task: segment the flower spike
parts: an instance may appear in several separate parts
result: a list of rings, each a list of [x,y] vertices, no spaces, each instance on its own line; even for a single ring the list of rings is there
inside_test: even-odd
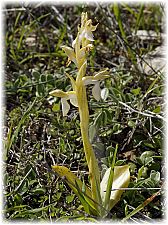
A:
[[[96,29],[98,25],[94,26],[92,24],[92,20],[88,18],[87,13],[82,13],[81,18],[81,26],[78,27],[78,31],[77,36],[73,42],[71,47],[63,45],[62,48],[68,57],[68,65],[71,61],[74,62],[77,68],[76,79],[75,79],[67,73],[64,74],[70,79],[72,87],[72,91],[65,92],[57,89],[49,93],[50,95],[61,98],[61,101],[63,116],[67,115],[70,109],[70,102],[73,106],[78,107],[80,122],[81,135],[83,142],[83,147],[87,164],[88,165],[89,175],[90,189],[85,188],[88,196],[87,197],[83,191],[83,185],[81,181],[70,171],[66,167],[55,165],[53,168],[57,174],[61,177],[65,177],[67,183],[74,192],[80,199],[87,213],[90,214],[101,217],[105,217],[108,212],[119,200],[122,193],[121,191],[111,192],[111,187],[117,188],[124,187],[128,186],[130,174],[129,173],[129,166],[122,166],[114,167],[114,177],[113,174],[113,170],[111,173],[111,169],[106,171],[102,181],[100,183],[100,173],[98,163],[91,143],[89,139],[89,111],[87,98],[87,94],[86,85],[93,85],[92,92],[94,98],[98,101],[100,100],[101,96],[100,82],[109,77],[108,69],[100,70],[102,71],[97,72],[91,76],[86,75],[87,60],[88,52],[93,48],[93,44],[94,38],[93,33]],[[106,195],[105,191],[108,191]]]

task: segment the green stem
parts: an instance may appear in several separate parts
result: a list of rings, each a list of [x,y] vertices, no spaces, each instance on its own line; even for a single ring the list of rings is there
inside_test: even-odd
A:
[[[80,123],[81,133],[83,141],[84,150],[89,170],[90,181],[91,185],[92,197],[98,204],[94,207],[98,208],[98,205],[101,204],[100,189],[100,174],[98,166],[98,163],[96,158],[91,144],[89,140],[88,128],[89,122],[89,115],[88,104],[87,100],[86,89],[82,81],[81,80],[80,84],[77,84],[77,91],[76,89],[77,94],[79,111],[80,119]]]

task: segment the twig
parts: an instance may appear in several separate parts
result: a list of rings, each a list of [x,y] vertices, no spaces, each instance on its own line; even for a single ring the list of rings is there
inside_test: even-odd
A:
[[[13,11],[11,12],[16,11],[26,11],[26,9],[24,8],[13,8],[11,9],[3,9],[0,11],[5,12],[10,12]]]
[[[20,183],[14,191],[14,193],[16,193],[25,181],[29,174],[31,173],[32,169],[31,167],[30,169]]]
[[[117,189],[113,189],[110,191],[123,190],[161,190],[161,188],[115,188]]]
[[[152,201],[153,201],[154,198],[160,194],[161,190],[159,190],[159,191],[155,193],[147,199],[136,208],[124,218],[123,217],[122,222],[124,222],[137,213],[150,203]]]
[[[130,110],[130,111],[140,114],[144,116],[158,118],[164,120],[165,121],[167,120],[163,117],[150,111],[150,115],[148,110],[148,113],[139,111],[132,108],[130,106],[123,102],[119,101],[118,100],[119,104],[120,104],[124,106]]]

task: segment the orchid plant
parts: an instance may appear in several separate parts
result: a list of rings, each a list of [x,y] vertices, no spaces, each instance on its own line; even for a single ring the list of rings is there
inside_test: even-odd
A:
[[[52,167],[55,172],[66,181],[69,186],[79,198],[82,204],[84,209],[88,214],[104,218],[115,204],[119,201],[123,191],[118,189],[129,187],[128,186],[130,178],[129,167],[128,165],[120,166],[115,166],[115,158],[117,151],[117,145],[116,149],[111,167],[107,169],[102,180],[101,181],[98,163],[91,144],[89,140],[89,114],[87,97],[87,93],[86,89],[87,85],[93,85],[92,92],[94,98],[98,101],[100,100],[101,96],[100,82],[109,77],[108,69],[104,69],[91,76],[86,76],[87,58],[89,52],[93,47],[93,42],[94,40],[93,33],[96,29],[98,25],[94,26],[92,24],[92,20],[88,18],[87,13],[82,13],[81,18],[81,26],[78,27],[78,31],[76,39],[72,42],[72,47],[62,46],[62,48],[68,57],[68,66],[71,62],[75,63],[77,70],[76,81],[73,77],[66,73],[66,75],[70,80],[72,87],[71,91],[66,92],[57,89],[50,92],[49,94],[56,97],[60,97],[61,101],[63,116],[67,115],[70,109],[69,101],[74,106],[78,108],[80,119],[81,134],[83,142],[83,146],[88,167],[89,173],[89,179],[90,187],[88,186],[66,167],[59,165],[53,165]]]

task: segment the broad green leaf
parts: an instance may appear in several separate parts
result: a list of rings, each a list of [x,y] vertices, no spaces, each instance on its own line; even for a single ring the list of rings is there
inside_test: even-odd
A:
[[[153,161],[152,155],[153,157],[154,153],[153,151],[146,151],[142,153],[140,157],[140,159],[143,165],[147,165],[151,162]]]
[[[140,94],[141,88],[139,87],[135,89],[132,89],[131,92],[136,96]]]
[[[114,169],[114,173],[113,180],[112,189],[110,197],[109,206],[108,210],[110,211],[118,201],[119,201],[124,190],[115,190],[113,189],[127,188],[129,184],[130,178],[129,166],[127,165],[123,165],[125,166],[115,166]],[[106,173],[105,173],[100,185],[102,201],[104,202],[105,200],[106,191],[111,168],[107,169]]]
[[[156,107],[152,112],[156,113],[160,113],[161,111],[161,106],[160,105]]]
[[[97,128],[95,124],[92,124],[89,128],[89,139],[91,143],[92,143],[97,131]]]
[[[55,81],[54,77],[52,76],[54,75],[49,74],[45,77],[47,78],[47,83],[53,86]]]
[[[73,194],[74,195],[70,195],[66,196],[66,201],[68,204],[72,202],[74,199],[75,195]]]
[[[46,75],[42,74],[41,73],[40,78],[41,82],[46,82]]]
[[[94,121],[94,125],[99,128],[102,124],[102,112],[100,112],[97,117],[96,117]]]
[[[139,180],[142,176],[143,178],[147,177],[147,167],[144,166],[144,165],[138,170],[138,174],[137,179]]]
[[[66,182],[80,200],[86,212],[89,213],[91,211],[94,213],[92,214],[96,214],[96,212],[93,208],[89,202],[89,198],[91,203],[92,200],[92,195],[91,191],[88,186],[85,185],[85,193],[82,192],[83,188],[83,183],[79,178],[67,168],[63,166],[55,165],[51,167],[61,178],[65,178],[65,180]],[[93,203],[92,204],[93,206]]]
[[[43,96],[45,92],[45,88],[44,84],[40,83],[36,86],[36,95],[37,97],[42,96]]]
[[[101,97],[105,102],[108,97],[109,95],[109,89],[107,88],[103,88],[101,91]]]
[[[73,173],[67,168],[63,166],[55,165],[51,167],[61,178],[65,177],[66,179],[66,181],[71,188],[75,193],[76,194],[77,194],[77,190],[75,182],[77,182],[78,185],[82,192],[82,190],[83,182]],[[91,193],[90,189],[86,186],[85,185],[86,190],[86,194],[91,197],[92,196]]]
[[[59,111],[60,109],[60,103],[55,103],[57,104],[53,104],[52,111],[55,112]]]
[[[33,189],[33,194],[36,195],[45,195],[46,189],[44,188],[38,188],[34,190]]]
[[[160,172],[152,170],[150,174],[150,177],[152,181],[154,181],[155,184],[158,185],[160,181]]]

